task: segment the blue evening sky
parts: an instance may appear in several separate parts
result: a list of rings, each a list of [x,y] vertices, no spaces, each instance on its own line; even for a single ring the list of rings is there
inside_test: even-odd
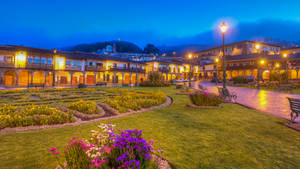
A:
[[[167,39],[190,37],[212,30],[224,19],[234,26],[243,23],[254,23],[265,19],[286,22],[300,23],[300,0],[226,0],[227,1],[207,0],[203,1],[199,0],[115,0],[48,0],[1,0],[1,7],[0,14],[1,18],[0,35],[0,44],[18,44],[49,48],[59,46],[67,46],[76,43],[86,43],[105,40],[111,40],[119,38],[135,42],[142,45],[148,42],[160,44]]]

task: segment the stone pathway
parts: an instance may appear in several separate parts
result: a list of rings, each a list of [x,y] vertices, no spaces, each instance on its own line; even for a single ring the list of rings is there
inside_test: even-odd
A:
[[[300,95],[287,93],[278,92],[262,90],[252,89],[248,88],[232,87],[228,86],[229,91],[234,92],[237,94],[237,101],[238,103],[266,113],[272,114],[279,117],[287,119],[290,119],[290,108],[289,103],[287,99],[287,97],[297,98],[300,99]],[[213,83],[207,82],[198,82],[202,85],[205,86],[208,90],[209,91],[218,94],[217,86]],[[192,87],[198,88],[198,83],[194,83]],[[300,124],[300,117],[296,118],[296,122]]]

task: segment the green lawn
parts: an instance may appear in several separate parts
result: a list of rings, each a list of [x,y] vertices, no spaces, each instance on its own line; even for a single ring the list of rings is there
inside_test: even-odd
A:
[[[184,106],[189,101],[187,96],[179,95],[175,95],[176,91],[173,86],[167,88],[148,88],[152,90],[162,90],[174,98],[174,103],[169,107],[112,120],[106,121],[116,124],[118,129],[141,129],[146,138],[156,140],[156,145],[166,151],[165,156],[174,167],[179,169],[184,168],[265,168],[299,168],[300,164],[300,133],[291,129],[287,128],[279,123],[285,120],[237,105],[229,104],[222,104],[223,107],[219,109],[195,109]],[[46,150],[56,146],[62,151],[68,140],[74,136],[80,136],[85,137],[89,135],[89,131],[96,128],[97,123],[84,124],[84,125],[43,130],[19,133],[13,133],[0,135],[0,169],[7,169],[22,168],[33,169],[42,168],[40,169],[55,168],[55,158]]]

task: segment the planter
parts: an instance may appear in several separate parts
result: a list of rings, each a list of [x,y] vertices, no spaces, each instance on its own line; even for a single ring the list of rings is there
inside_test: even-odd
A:
[[[199,106],[192,103],[187,104],[188,108],[189,107],[200,109],[209,109],[219,108],[223,107],[219,105],[220,106]]]

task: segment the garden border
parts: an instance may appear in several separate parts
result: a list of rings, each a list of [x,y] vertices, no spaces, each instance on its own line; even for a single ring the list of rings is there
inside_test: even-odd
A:
[[[167,96],[165,102],[159,105],[150,107],[148,108],[142,108],[141,110],[133,111],[129,111],[129,112],[111,116],[99,118],[91,120],[85,121],[81,121],[77,119],[76,118],[77,121],[72,123],[68,123],[51,125],[33,126],[19,127],[9,128],[5,128],[0,130],[0,134],[13,133],[28,131],[40,130],[44,129],[55,128],[59,128],[67,126],[77,126],[82,124],[86,124],[88,123],[101,121],[106,120],[114,119],[127,116],[130,115],[137,114],[153,110],[170,106],[173,102],[173,101],[172,97],[168,96]]]

